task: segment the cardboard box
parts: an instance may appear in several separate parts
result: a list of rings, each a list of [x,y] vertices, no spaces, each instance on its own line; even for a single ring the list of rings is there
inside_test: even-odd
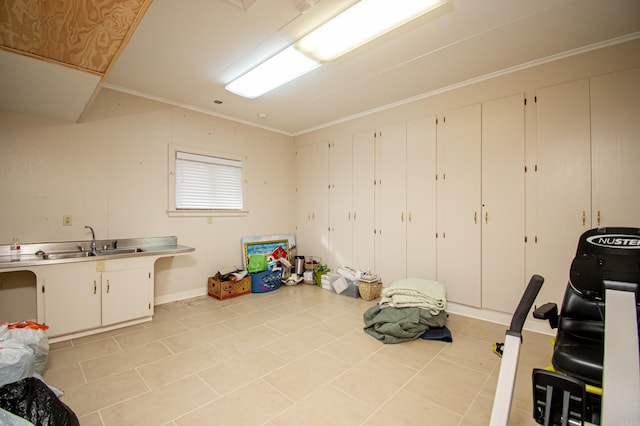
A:
[[[239,296],[244,294],[251,293],[251,285],[252,279],[249,275],[237,282],[231,281],[220,281],[220,275],[219,272],[216,276],[208,278],[208,295],[221,300]]]

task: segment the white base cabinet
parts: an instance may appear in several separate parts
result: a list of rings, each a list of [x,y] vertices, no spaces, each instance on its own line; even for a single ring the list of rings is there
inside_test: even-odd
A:
[[[155,258],[143,258],[134,260],[126,259],[70,263],[47,267],[39,274],[40,288],[44,303],[44,323],[49,327],[48,336],[54,337],[88,330],[153,315],[153,262]]]

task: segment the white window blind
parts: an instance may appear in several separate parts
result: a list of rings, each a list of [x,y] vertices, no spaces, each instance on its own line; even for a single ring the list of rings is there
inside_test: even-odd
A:
[[[239,210],[243,209],[242,190],[242,161],[176,151],[175,188],[176,208],[183,210]]]

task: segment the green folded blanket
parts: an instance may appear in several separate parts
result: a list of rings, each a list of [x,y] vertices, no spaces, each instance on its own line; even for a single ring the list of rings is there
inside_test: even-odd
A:
[[[428,310],[415,307],[398,308],[390,307],[382,308],[377,304],[367,310],[363,315],[365,324],[364,331],[384,343],[398,343],[418,339],[429,327],[444,327],[447,315],[444,310],[435,315]]]

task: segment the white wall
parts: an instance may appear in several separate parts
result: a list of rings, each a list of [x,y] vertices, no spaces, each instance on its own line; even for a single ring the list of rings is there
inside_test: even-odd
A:
[[[162,301],[206,293],[207,278],[223,266],[242,265],[241,236],[294,233],[295,212],[293,208],[295,197],[295,151],[290,137],[222,119],[109,90],[103,89],[80,123],[72,123],[2,111],[0,119],[0,244],[8,244],[14,236],[24,243],[51,241],[85,240],[91,237],[84,225],[92,225],[98,239],[176,235],[180,244],[196,247],[192,255],[159,260],[156,265],[156,301]],[[250,212],[246,217],[213,217],[211,222],[205,217],[168,217],[168,147],[170,143],[245,156],[246,199],[245,206]],[[62,215],[72,215],[73,226],[62,226]]]

